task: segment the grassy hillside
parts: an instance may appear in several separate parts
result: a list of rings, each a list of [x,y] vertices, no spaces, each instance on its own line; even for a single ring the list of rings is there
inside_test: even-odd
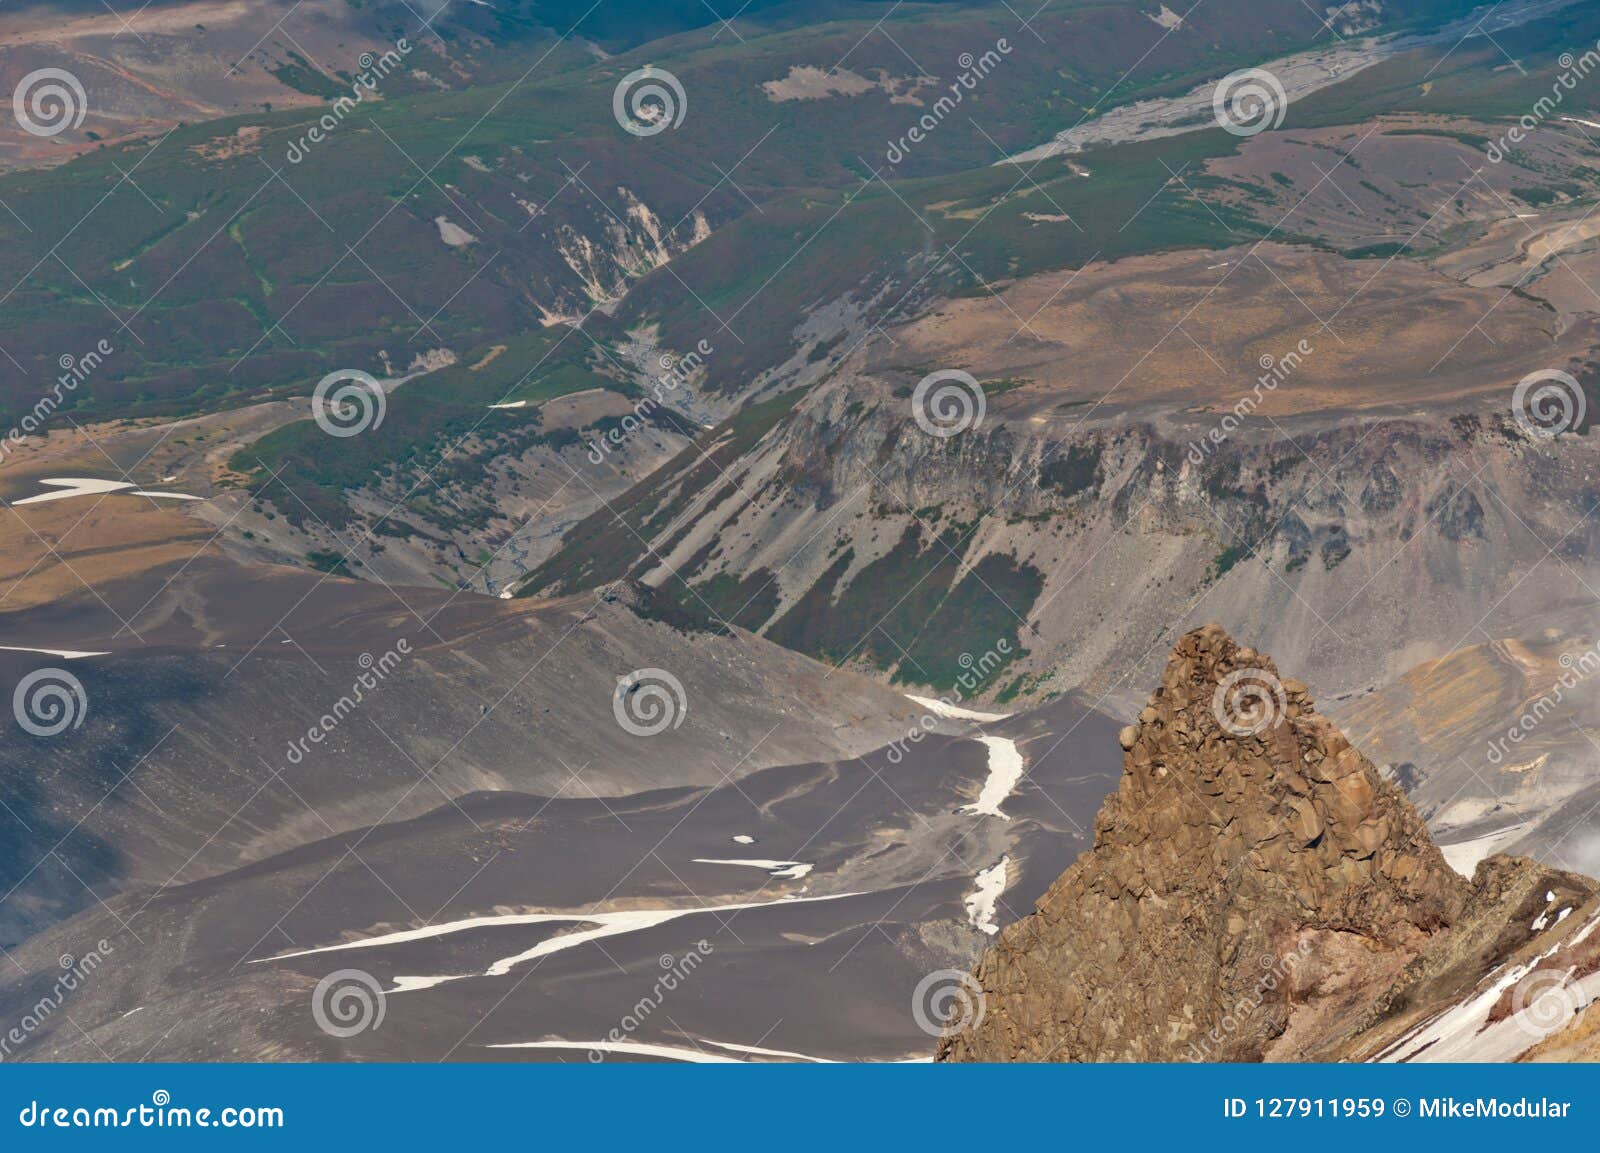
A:
[[[1005,4],[754,5],[734,36],[695,3],[601,5],[579,32],[623,48],[622,28],[667,37],[575,70],[570,59],[548,60],[533,27],[561,28],[575,6],[564,1],[476,13],[463,4],[440,29],[466,49],[505,52],[522,64],[513,81],[435,92],[413,73],[442,71],[431,40],[317,143],[307,139],[322,110],[279,111],[181,127],[162,140],[106,148],[61,168],[0,179],[0,240],[16,273],[1,299],[10,361],[0,362],[0,419],[30,408],[58,359],[110,335],[119,352],[67,400],[86,417],[192,412],[307,384],[334,367],[370,367],[381,349],[401,363],[431,346],[465,347],[588,310],[595,294],[561,251],[599,243],[642,202],[673,249],[742,215],[749,229],[728,242],[729,262],[702,261],[695,284],[721,301],[747,298],[753,272],[770,275],[864,178],[916,179],[970,172],[951,197],[994,195],[987,164],[1104,108],[1307,43],[1327,33],[1303,6],[1215,0],[1177,31],[1162,28],[1139,2],[1053,4],[1026,24]],[[626,134],[612,118],[612,91],[625,74],[649,62],[681,80],[689,105],[681,128],[644,139]],[[885,155],[957,80],[963,62],[1004,42],[1010,49],[896,166]],[[876,183],[858,215],[874,247],[884,226],[890,266],[922,227]],[[806,69],[848,72],[847,93],[809,90]],[[443,244],[435,221],[442,216],[477,239],[465,247]],[[788,314],[763,303],[752,328],[781,325]],[[1461,6],[1433,0],[1400,10],[1410,18]],[[649,269],[623,260],[622,280]]]

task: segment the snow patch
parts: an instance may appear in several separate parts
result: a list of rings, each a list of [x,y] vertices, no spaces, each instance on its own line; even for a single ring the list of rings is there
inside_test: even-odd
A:
[[[1000,928],[995,920],[996,906],[1007,885],[1010,860],[1006,855],[995,865],[978,873],[975,879],[976,889],[965,901],[969,923],[986,934],[996,935]]]
[[[111,655],[109,652],[67,650],[10,646],[0,645],[0,651],[7,651],[37,654],[50,656],[66,660],[71,660]]]
[[[481,973],[395,977],[390,993],[412,992],[475,976],[502,977],[521,964],[608,937],[644,930],[687,916],[723,913],[767,907],[838,900],[862,895],[853,891],[836,894],[695,907],[580,913],[537,913],[492,915],[468,918],[252,960],[252,965],[322,954],[411,943],[487,928],[558,923],[588,924],[596,927],[551,938],[522,952],[496,961]]]
[[[39,483],[60,490],[40,494],[12,502],[14,507],[18,507],[91,495],[104,495],[116,493],[155,498],[198,501],[206,498],[180,493],[157,492],[139,489],[131,482],[71,477],[71,478],[42,478]]]
[[[1527,829],[1527,823],[1520,823],[1471,840],[1438,846],[1447,863],[1454,871],[1470,879],[1478,863],[1521,836]]]
[[[738,1058],[707,1052],[695,1048],[663,1045],[643,1042],[599,1040],[590,1042],[556,1040],[492,1044],[484,1047],[492,1049],[548,1049],[610,1052],[698,1063],[740,1063]]]
[[[980,722],[999,722],[1010,718],[1015,714],[1005,713],[988,713],[964,708],[940,699],[922,697],[911,694],[902,694],[908,699],[936,715],[948,718],[970,720]]]
[[[1573,948],[1580,944],[1590,936],[1600,925],[1600,913],[1597,913],[1588,923],[1567,941],[1565,948]]]
[[[815,868],[814,864],[801,862],[758,859],[711,859],[695,858],[692,863],[742,866],[765,869],[775,878],[786,878],[799,879],[809,874]]]
[[[40,480],[40,484],[62,490],[54,492],[49,492],[12,502],[14,507],[18,507],[89,495],[106,494],[134,489],[136,485],[128,482],[112,481],[90,478],[48,478]]]
[[[1004,820],[1011,819],[999,807],[1009,797],[1023,775],[1025,762],[1015,742],[1007,738],[984,735],[975,738],[988,748],[988,762],[989,774],[975,804],[961,807],[958,811],[998,817]]]
[[[731,1051],[748,1055],[761,1056],[815,1063],[837,1063],[830,1059],[816,1057],[796,1052],[772,1049],[734,1043],[723,1042],[702,1038],[702,1043]]]

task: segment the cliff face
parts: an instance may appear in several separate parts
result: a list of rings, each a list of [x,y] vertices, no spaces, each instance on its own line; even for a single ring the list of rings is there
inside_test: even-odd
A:
[[[1600,577],[1600,527],[1583,519],[1595,502],[1600,436],[1562,436],[1558,445],[1523,434],[1507,409],[1468,417],[1453,406],[1359,419],[1303,414],[1276,431],[1264,419],[1218,448],[1205,439],[1215,408],[1084,415],[1090,405],[1047,404],[1024,388],[995,392],[985,422],[955,437],[930,436],[917,426],[906,383],[853,366],[808,390],[769,428],[719,434],[715,469],[691,450],[642,481],[626,526],[600,507],[520,589],[573,591],[627,575],[680,592],[685,582],[714,607],[724,587],[764,574],[722,609],[753,630],[813,654],[829,649],[828,628],[847,638],[836,646],[921,682],[929,663],[854,645],[883,610],[857,623],[854,605],[882,590],[919,596],[945,592],[947,578],[935,571],[956,550],[962,573],[980,564],[1038,570],[1004,590],[991,570],[982,576],[1028,624],[1027,649],[986,692],[997,693],[1021,673],[1023,700],[1074,687],[1119,694],[1157,677],[1171,638],[1153,648],[1153,621],[1194,627],[1214,618],[1273,652],[1326,698],[1387,683],[1420,660],[1440,655],[1489,614],[1513,636],[1554,625],[1588,629],[1570,609]],[[1532,540],[1563,541],[1564,565],[1527,566]]]
[[[1303,684],[1280,678],[1272,660],[1236,644],[1214,624],[1183,637],[1137,724],[1123,730],[1124,776],[1097,819],[1095,844],[1049,889],[1033,915],[1008,927],[977,967],[985,1012],[939,1043],[943,1060],[1206,1060],[1329,1059],[1369,1055],[1418,1033],[1462,997],[1477,996],[1479,978],[1531,946],[1542,908],[1551,926],[1583,907],[1560,934],[1562,941],[1593,919],[1593,883],[1523,861],[1495,858],[1470,883],[1449,869],[1410,802],[1314,708]]]

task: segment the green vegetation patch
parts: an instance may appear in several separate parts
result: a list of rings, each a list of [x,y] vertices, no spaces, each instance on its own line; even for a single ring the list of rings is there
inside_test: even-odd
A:
[[[587,342],[558,344],[559,335],[543,331],[509,339],[505,352],[484,364],[490,350],[482,347],[452,366],[413,380],[386,395],[383,421],[352,437],[330,437],[311,419],[282,427],[234,455],[229,466],[250,478],[248,486],[255,495],[271,499],[289,522],[299,525],[309,518],[338,530],[356,520],[346,500],[349,492],[386,480],[396,480],[408,493],[404,505],[427,510],[429,522],[446,529],[478,527],[492,511],[486,506],[465,507],[442,498],[441,490],[451,484],[469,490],[481,481],[488,466],[501,454],[522,452],[546,439],[536,404],[591,387],[627,391],[611,377],[600,374],[586,361]],[[493,410],[490,406],[510,399],[526,401],[528,408]]]
[[[889,553],[863,567],[841,591],[838,586],[854,557],[847,549],[794,606],[767,631],[769,639],[837,664],[857,658],[894,673],[894,681],[948,690],[967,669],[993,651],[1000,659],[995,672],[1026,653],[1019,640],[1027,616],[1044,585],[1044,576],[1037,568],[1001,554],[987,555],[957,582],[962,546],[970,537],[971,525],[953,524],[933,533],[913,523]]]

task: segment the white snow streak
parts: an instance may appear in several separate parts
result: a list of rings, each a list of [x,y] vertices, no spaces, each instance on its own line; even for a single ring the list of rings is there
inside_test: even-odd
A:
[[[989,935],[998,934],[999,926],[995,919],[996,906],[1007,885],[1010,860],[1006,855],[995,865],[978,873],[975,879],[976,889],[965,901],[969,922],[976,928]]]
[[[998,722],[1008,719],[1015,714],[1003,713],[989,713],[972,710],[951,704],[943,700],[918,696],[910,694],[902,694],[908,699],[938,716],[954,719],[970,720],[980,722]]]
[[[960,811],[1011,819],[999,807],[1010,795],[1024,773],[1024,760],[1015,742],[1007,738],[981,735],[975,738],[987,747],[989,774],[975,804],[963,807]]]

